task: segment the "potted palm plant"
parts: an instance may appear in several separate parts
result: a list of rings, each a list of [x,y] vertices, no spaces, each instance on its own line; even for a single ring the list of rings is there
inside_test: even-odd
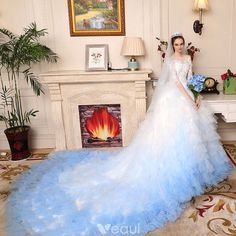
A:
[[[29,124],[32,117],[36,116],[37,111],[39,110],[31,109],[27,111],[23,108],[22,99],[22,95],[19,83],[21,79],[25,79],[26,81],[32,88],[34,93],[38,96],[43,92],[42,85],[35,74],[32,72],[31,68],[32,64],[42,62],[40,61],[56,62],[58,57],[51,49],[39,42],[39,39],[47,34],[46,29],[38,30],[35,23],[31,23],[28,27],[24,28],[24,32],[20,35],[17,35],[6,29],[0,29],[0,37],[1,35],[0,47],[0,121],[4,122],[6,127],[5,133],[7,137],[11,151],[12,156],[12,160],[20,160],[29,157],[31,154],[28,147],[28,134],[30,127],[26,124]]]

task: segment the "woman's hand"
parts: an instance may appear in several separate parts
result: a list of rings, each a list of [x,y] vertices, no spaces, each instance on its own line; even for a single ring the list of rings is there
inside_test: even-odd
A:
[[[199,110],[201,103],[201,96],[199,95],[196,100],[195,102],[197,110],[198,108]]]
[[[195,101],[191,99],[191,102],[193,106],[196,110],[198,109],[197,105]]]

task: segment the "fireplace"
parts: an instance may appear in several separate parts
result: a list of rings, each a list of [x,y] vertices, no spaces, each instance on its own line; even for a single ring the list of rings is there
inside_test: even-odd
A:
[[[46,73],[40,75],[41,81],[47,85],[50,93],[52,111],[52,115],[55,131],[55,136],[56,150],[95,147],[126,146],[130,143],[133,136],[140,123],[144,118],[146,111],[146,81],[150,80],[150,70],[140,70],[138,71],[104,71],[96,72],[74,71],[58,71]],[[106,142],[100,138],[89,128],[96,118],[99,117],[101,112],[110,117],[110,126],[117,127],[115,135],[102,134],[107,137]],[[87,125],[85,120],[80,120],[80,116],[87,117]]]
[[[81,133],[82,147],[86,147],[90,148],[95,147],[118,147],[122,146],[122,130],[121,117],[120,104],[107,104],[103,105],[80,105],[78,106],[80,121]]]

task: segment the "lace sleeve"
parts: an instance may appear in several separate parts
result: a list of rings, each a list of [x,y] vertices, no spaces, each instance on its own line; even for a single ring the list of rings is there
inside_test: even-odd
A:
[[[180,78],[177,72],[175,67],[175,71],[176,83],[181,92],[186,96],[194,100],[194,96],[192,92],[188,87],[187,84],[187,80],[189,80],[192,76],[192,64],[191,59],[192,58],[188,57],[185,62],[185,66],[189,67],[185,70],[186,75],[182,76],[180,74]],[[188,64],[186,62],[187,60]]]

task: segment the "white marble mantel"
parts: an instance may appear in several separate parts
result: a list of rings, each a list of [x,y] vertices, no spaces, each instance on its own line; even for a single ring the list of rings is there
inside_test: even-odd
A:
[[[99,71],[95,72],[77,71],[56,71],[45,73],[40,75],[41,82],[47,85],[49,89],[52,109],[52,117],[54,122],[56,139],[56,150],[70,149],[82,147],[79,117],[78,105],[111,104],[121,104],[123,146],[127,146],[131,140],[133,135],[139,124],[144,118],[146,111],[146,81],[152,79],[148,76],[153,72],[149,69],[144,69],[137,71]]]
[[[220,91],[220,94],[204,94],[203,96],[205,100],[211,107],[214,113],[218,113],[222,115],[222,119],[227,123],[229,123],[236,122],[236,95],[226,95],[222,92],[224,91]]]

